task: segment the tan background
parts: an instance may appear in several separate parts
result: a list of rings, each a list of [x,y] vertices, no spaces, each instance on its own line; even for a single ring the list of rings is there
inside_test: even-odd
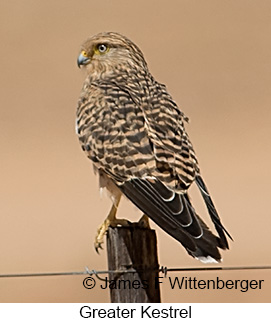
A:
[[[14,273],[70,271],[82,271],[86,265],[91,269],[106,269],[106,252],[98,256],[91,245],[97,228],[108,211],[111,203],[106,199],[100,200],[97,182],[89,162],[80,149],[74,130],[76,104],[84,76],[75,64],[79,47],[85,38],[101,31],[118,31],[130,37],[143,51],[153,74],[159,81],[166,84],[170,92],[191,120],[188,130],[198,155],[202,171],[225,225],[235,239],[230,251],[223,253],[224,266],[271,265],[270,242],[270,198],[271,78],[271,1],[232,0],[224,1],[163,0],[115,1],[104,0],[56,1],[18,0],[0,2],[0,34],[1,44],[0,77],[0,140],[1,154],[0,180],[1,211],[0,240],[0,273]],[[109,302],[108,291],[102,291],[98,288],[87,292],[82,286],[83,276],[63,277],[0,279],[0,302]],[[244,293],[238,291],[171,291],[168,283],[163,285],[162,298],[164,302],[270,302],[271,276],[270,271],[230,271],[221,273],[185,273],[185,275],[205,279],[218,276],[222,279],[265,279],[263,290]],[[160,264],[169,267],[194,267],[203,265],[189,257],[180,245],[157,228]],[[120,214],[136,219],[141,215],[127,201],[121,205]],[[208,218],[198,193],[193,187],[192,195],[195,206],[204,217]]]

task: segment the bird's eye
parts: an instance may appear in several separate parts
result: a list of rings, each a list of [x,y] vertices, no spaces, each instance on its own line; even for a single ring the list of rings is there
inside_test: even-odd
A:
[[[103,54],[104,53],[108,50],[108,49],[107,45],[103,44],[99,44],[97,47],[98,51]]]

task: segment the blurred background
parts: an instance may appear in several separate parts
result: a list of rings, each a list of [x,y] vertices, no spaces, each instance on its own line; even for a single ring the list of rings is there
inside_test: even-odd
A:
[[[80,45],[87,37],[102,31],[117,31],[127,36],[141,48],[155,78],[166,85],[174,99],[191,120],[187,128],[198,156],[203,175],[225,226],[234,238],[229,251],[223,252],[223,266],[271,265],[270,240],[271,217],[269,207],[270,198],[271,78],[271,1],[235,0],[222,1],[212,0],[201,1],[191,0],[137,0],[96,1],[92,0],[47,0],[1,1],[0,16],[1,59],[0,64],[0,164],[0,274],[81,271],[87,266],[91,269],[102,270],[107,268],[106,250],[98,255],[92,246],[97,227],[104,219],[110,207],[110,199],[100,199],[97,181],[90,163],[82,152],[75,134],[75,116],[77,101],[85,75],[77,68],[76,61]],[[9,278],[0,280],[0,302],[109,302],[109,291],[100,289],[86,290],[82,284],[84,276]],[[171,277],[187,276],[202,279],[264,279],[262,290],[239,291],[171,290],[169,283],[162,286],[162,302],[271,302],[271,271],[243,271],[175,273]],[[188,256],[183,247],[153,224],[157,233],[160,265],[171,267],[201,267],[205,265]],[[119,216],[135,221],[142,215],[127,201],[122,201]],[[193,202],[198,212],[212,228],[204,206],[196,189],[192,186],[191,193]]]

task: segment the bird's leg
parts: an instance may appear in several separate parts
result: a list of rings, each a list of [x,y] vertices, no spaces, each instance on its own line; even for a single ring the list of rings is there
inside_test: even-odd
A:
[[[139,227],[145,228],[148,229],[150,228],[149,219],[147,215],[145,214],[144,213],[140,219],[139,219],[138,223],[137,223]]]
[[[117,209],[119,204],[121,195],[119,195],[115,200],[113,204],[107,217],[98,229],[94,242],[95,249],[97,253],[99,253],[99,249],[103,249],[101,245],[104,241],[104,236],[107,231],[109,227],[110,226],[115,227],[118,225],[127,226],[131,225],[129,221],[124,219],[117,219],[116,216]]]

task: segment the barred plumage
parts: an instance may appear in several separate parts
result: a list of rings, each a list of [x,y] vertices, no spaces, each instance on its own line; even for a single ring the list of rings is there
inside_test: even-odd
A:
[[[84,65],[87,71],[87,75],[78,104],[76,126],[82,149],[93,162],[101,177],[101,185],[107,187],[113,195],[116,205],[112,207],[110,214],[116,213],[116,208],[122,192],[149,217],[163,229],[183,244],[189,254],[201,260],[214,260],[219,261],[221,257],[217,247],[225,249],[229,247],[224,231],[229,235],[222,225],[206,187],[202,179],[193,147],[185,130],[184,123],[189,120],[178,107],[167,91],[165,86],[157,82],[150,73],[142,53],[138,47],[125,37],[117,33],[110,32],[96,35],[86,41],[82,46],[78,61],[79,66]],[[187,190],[194,181],[199,187],[219,236],[213,235],[194,210],[187,194]],[[105,232],[104,226],[101,231]]]

